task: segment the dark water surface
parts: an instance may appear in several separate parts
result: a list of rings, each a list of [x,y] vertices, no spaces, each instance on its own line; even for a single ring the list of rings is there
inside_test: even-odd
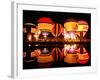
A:
[[[87,43],[83,43],[77,44],[71,43],[73,44],[26,44],[24,45],[23,60],[23,69],[29,69],[44,68],[50,68],[65,67],[70,67],[85,66],[90,66],[91,64],[91,55],[90,44],[89,42]]]

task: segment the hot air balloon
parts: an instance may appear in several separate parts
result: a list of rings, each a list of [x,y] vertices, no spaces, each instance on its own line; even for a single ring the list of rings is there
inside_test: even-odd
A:
[[[77,39],[76,30],[77,32],[78,25],[77,21],[74,19],[69,19],[67,20],[66,20],[64,24],[64,28],[62,34],[64,35],[64,39],[67,40],[72,39],[70,40],[74,40]]]
[[[78,63],[81,64],[86,64],[89,60],[89,54],[86,50],[84,47],[82,52],[84,53],[79,53],[81,52],[80,49],[80,47],[77,51],[78,59]]]
[[[42,17],[36,22],[38,22],[37,27],[41,32],[45,40],[47,39],[47,37],[51,31],[54,26],[54,24],[52,20],[50,18],[46,17]]]
[[[67,53],[65,57],[64,58],[64,62],[70,64],[74,64],[78,62],[78,58],[77,54],[75,54]]]
[[[61,52],[60,48],[53,48],[52,50],[52,54],[55,60],[55,62],[61,61],[63,59],[64,55],[62,51]]]
[[[81,38],[83,38],[86,34],[87,30],[88,32],[89,27],[88,23],[86,21],[81,20],[77,22],[79,23],[78,24],[77,35]]]
[[[64,24],[64,28],[67,33],[67,31],[71,32],[76,31],[78,27],[78,24],[76,20],[74,19],[67,19]]]
[[[54,23],[53,22],[50,18],[46,17],[42,17],[36,22],[38,22],[37,27],[39,29],[42,31],[51,31],[54,26]]]
[[[74,53],[78,46],[78,44],[64,44],[64,47],[62,51],[64,52],[64,55],[66,55],[66,53]]]
[[[56,38],[60,36],[62,32],[63,28],[61,24],[55,23],[54,27],[52,28],[52,32],[51,32],[54,37]]]
[[[40,63],[46,63],[53,62],[54,59],[53,58],[51,54],[42,54],[38,56],[37,57],[37,62]]]
[[[32,41],[33,39],[32,30],[36,28],[35,24],[31,23],[25,23],[23,28],[24,30],[25,35],[24,33],[24,39],[28,41]]]
[[[55,61],[54,60],[53,56],[52,56],[51,52],[48,52],[50,51],[46,48],[43,48],[43,50],[41,50],[41,54],[40,55],[35,58],[37,58],[37,62],[40,63],[47,63]]]
[[[71,45],[69,44],[65,44],[64,47],[64,49],[62,50],[64,54],[64,61],[65,63],[74,64],[78,62],[78,57],[75,50],[77,49],[77,45],[75,44]]]
[[[36,25],[32,23],[25,23],[24,26],[24,31],[28,33],[31,33],[31,29],[34,28],[36,28]]]

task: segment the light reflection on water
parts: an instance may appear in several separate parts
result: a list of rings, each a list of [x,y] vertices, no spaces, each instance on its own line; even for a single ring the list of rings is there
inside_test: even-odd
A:
[[[38,47],[32,50],[28,50],[23,52],[23,68],[26,69],[42,68],[48,68],[52,67],[50,68],[57,67],[67,67],[82,66],[90,66],[90,50],[88,46],[87,47],[87,43],[85,46],[82,44],[65,44],[63,45],[52,46],[46,47],[48,46],[43,47],[45,46],[41,47]]]

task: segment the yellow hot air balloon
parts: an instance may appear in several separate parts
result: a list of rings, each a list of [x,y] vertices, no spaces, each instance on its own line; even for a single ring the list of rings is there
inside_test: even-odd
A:
[[[80,20],[82,21],[78,21],[78,25],[77,34],[80,38],[80,31],[82,33],[83,31],[83,38],[85,36],[87,31],[88,31],[89,27],[88,23],[86,21]]]
[[[71,64],[77,63],[78,61],[78,57],[75,50],[77,49],[77,45],[75,44],[71,45],[69,44],[65,44],[64,47],[64,51],[63,49],[64,55],[64,62]]]
[[[70,19],[66,20],[66,22],[64,23],[64,27],[66,31],[76,31],[78,27],[78,24],[76,20],[72,19]]]
[[[72,40],[70,41],[75,41],[77,38],[76,32],[78,27],[78,22],[76,20],[72,19],[70,19],[66,20],[66,22],[64,24],[64,30],[63,31],[64,39],[69,41]]]
[[[65,63],[74,64],[78,62],[78,58],[77,54],[75,54],[67,53],[65,57],[64,56],[64,61]]]

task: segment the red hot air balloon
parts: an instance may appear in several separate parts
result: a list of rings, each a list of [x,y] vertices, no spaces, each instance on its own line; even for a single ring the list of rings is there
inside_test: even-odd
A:
[[[42,17],[37,21],[38,23],[37,28],[41,30],[42,31],[51,31],[54,25],[53,21],[49,18],[47,17]]]
[[[83,54],[80,53],[80,48],[77,50],[76,50],[78,57],[78,63],[82,64],[86,64],[89,60],[89,55],[85,48],[83,48]]]
[[[61,24],[55,23],[55,25],[52,30],[52,35],[57,38],[58,37],[60,36],[63,30],[63,28]]]
[[[42,17],[37,21],[38,23],[37,28],[40,30],[45,40],[47,39],[47,37],[52,30],[53,26],[54,28],[54,23],[53,22],[50,18],[46,17]]]
[[[62,51],[58,48],[53,48],[51,53],[52,53],[53,56],[55,60],[55,62],[59,60],[61,61],[63,59],[64,55]]]

